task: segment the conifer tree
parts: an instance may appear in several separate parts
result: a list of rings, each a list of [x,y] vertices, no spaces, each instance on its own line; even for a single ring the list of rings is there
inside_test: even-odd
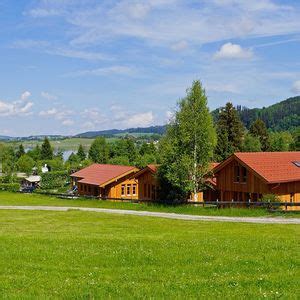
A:
[[[86,154],[82,145],[83,144],[80,144],[77,152],[77,156],[79,157],[80,161],[82,161],[86,159]]]
[[[25,150],[24,149],[23,144],[20,144],[18,149],[16,153],[16,158],[18,159],[25,154]]]
[[[258,119],[252,123],[250,127],[249,132],[252,136],[257,137],[259,138],[261,145],[262,151],[268,151],[270,147],[269,139],[269,135],[265,124],[262,119]]]
[[[217,126],[218,139],[217,148],[216,146],[215,156],[220,159],[220,158],[225,159],[234,152],[242,150],[242,144],[244,133],[244,127],[238,115],[237,111],[232,104],[233,103],[228,102],[221,110],[219,114]],[[226,146],[224,150],[224,140],[226,142]],[[227,140],[225,139],[227,135]]]
[[[41,159],[44,160],[52,160],[53,158],[53,150],[51,146],[48,138],[46,136],[45,138],[41,148]]]

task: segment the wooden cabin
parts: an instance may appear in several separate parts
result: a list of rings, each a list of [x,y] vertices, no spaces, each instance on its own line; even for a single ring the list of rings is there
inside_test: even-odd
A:
[[[79,195],[94,196],[104,198],[109,198],[118,199],[122,198],[127,199],[138,199],[138,185],[136,180],[132,176],[140,170],[136,167],[128,166],[124,166],[104,164],[92,164],[92,165],[72,174],[71,176],[72,180],[72,185],[77,187]]]
[[[141,170],[135,167],[105,164],[94,164],[71,175],[72,181],[72,187],[77,186],[78,194],[86,196],[93,196],[102,198],[121,199],[129,199],[134,200],[138,199],[147,200],[156,200],[158,196],[158,183],[155,175],[156,173],[156,168],[154,165],[150,165]]]
[[[138,183],[138,198],[144,200],[157,200],[159,197],[159,184],[156,174],[157,176],[157,165],[149,165],[141,170],[137,173],[133,175],[135,179]]]
[[[263,195],[270,194],[276,195],[284,202],[300,202],[300,152],[253,152],[251,153],[235,153],[222,163],[215,167],[213,171],[216,179],[216,188],[219,193],[219,201],[259,201]],[[300,208],[300,207],[289,207],[295,210]]]

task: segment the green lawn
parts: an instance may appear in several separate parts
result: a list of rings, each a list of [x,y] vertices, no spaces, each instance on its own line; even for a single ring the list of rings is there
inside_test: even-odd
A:
[[[83,199],[84,198],[76,199],[63,199],[36,194],[27,194],[13,193],[0,191],[0,205],[39,205],[62,206],[76,206],[89,207],[112,208],[118,209],[141,210],[164,212],[180,213],[185,214],[204,215],[227,216],[269,216],[300,217],[300,212],[279,212],[273,213],[269,212],[265,209],[254,208],[250,209],[246,208],[234,208],[218,209],[214,207],[206,207],[189,205],[169,206],[154,204],[138,204],[126,202],[116,202],[99,200]]]
[[[181,299],[185,298],[222,299],[259,299],[266,298],[299,299],[299,225],[269,225],[199,222],[161,219],[131,216],[117,216],[97,213],[73,211],[65,212],[13,211],[0,211],[0,294],[2,299],[30,299],[34,298],[47,299],[59,299],[156,298]]]

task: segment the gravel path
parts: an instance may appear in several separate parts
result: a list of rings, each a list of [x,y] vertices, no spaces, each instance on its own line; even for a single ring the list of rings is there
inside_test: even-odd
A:
[[[201,221],[233,222],[240,223],[248,223],[271,224],[300,224],[300,218],[267,217],[237,217],[215,216],[204,216],[172,213],[156,212],[142,211],[126,210],[114,209],[96,208],[74,207],[67,207],[45,206],[0,206],[0,210],[22,210],[45,211],[63,211],[76,210],[83,211],[104,213],[124,215],[148,216],[153,217],[184,220]]]

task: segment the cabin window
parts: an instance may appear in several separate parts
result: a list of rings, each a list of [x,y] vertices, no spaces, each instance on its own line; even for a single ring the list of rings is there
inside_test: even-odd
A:
[[[88,186],[88,192],[91,193],[91,186]]]
[[[293,193],[291,193],[290,196],[290,202],[293,203],[294,202],[294,198],[295,194]]]
[[[135,184],[133,184],[132,187],[132,195],[134,195],[135,197],[136,193],[136,189],[137,185]]]
[[[121,196],[125,196],[125,185],[122,185],[121,188]]]
[[[144,198],[148,197],[147,196],[147,186],[145,182],[144,184]]]
[[[131,186],[129,183],[127,186],[127,196],[130,196],[131,194]]]
[[[84,186],[84,190],[86,193],[87,189],[87,186],[85,184]]]
[[[242,170],[241,174],[242,172],[242,178],[241,178],[243,183],[245,183],[247,180],[247,169],[244,167],[243,166],[241,170]]]
[[[237,164],[235,167],[234,165],[234,182],[240,182],[240,168]]]

